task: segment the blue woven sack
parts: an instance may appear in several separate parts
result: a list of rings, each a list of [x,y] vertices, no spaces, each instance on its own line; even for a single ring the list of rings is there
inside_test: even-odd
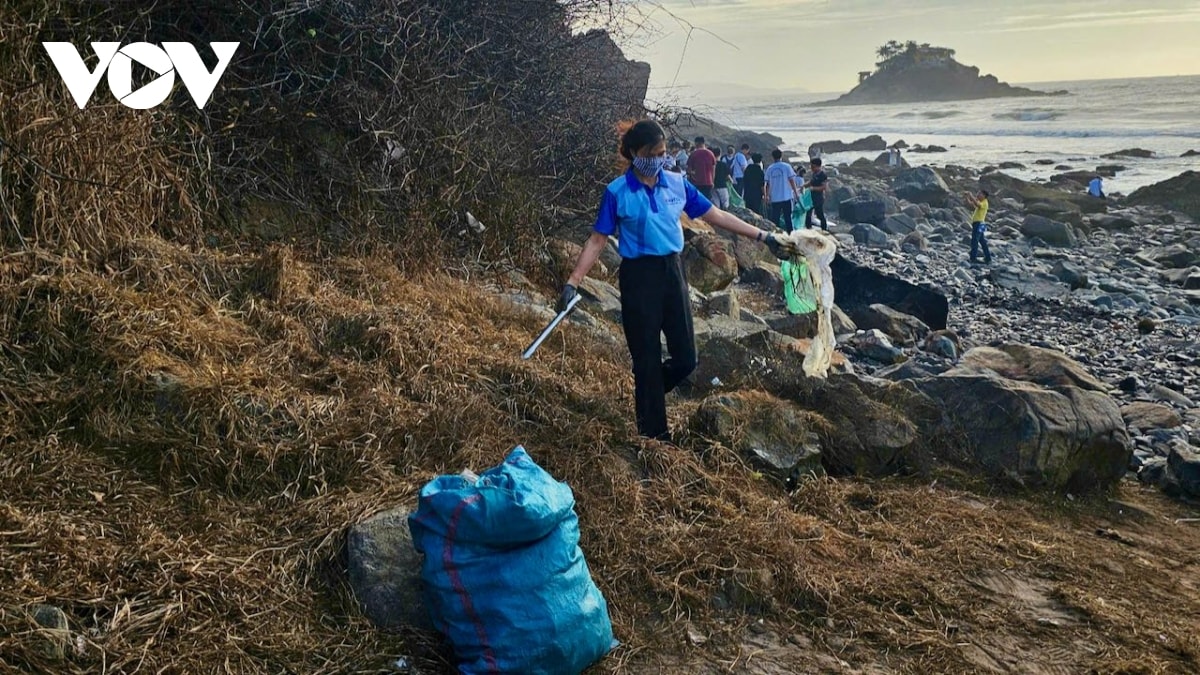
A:
[[[615,644],[606,602],[591,578],[579,542],[578,522],[571,488],[540,468],[519,445],[502,464],[483,473],[473,482],[461,476],[440,476],[423,487],[416,512],[408,518],[415,548],[424,554],[422,573],[433,622],[451,641],[461,673],[519,673],[531,675],[575,675],[603,657]]]

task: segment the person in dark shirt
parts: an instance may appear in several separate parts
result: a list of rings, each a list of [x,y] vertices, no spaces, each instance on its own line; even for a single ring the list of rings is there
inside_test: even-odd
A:
[[[728,210],[730,203],[729,185],[731,158],[732,153],[728,156],[718,147],[717,152],[719,153],[714,171],[714,193],[717,206],[722,209]]]
[[[813,228],[813,215],[819,218],[823,230],[828,231],[828,225],[824,211],[825,193],[828,187],[828,178],[823,170],[821,158],[817,157],[811,160],[812,175],[803,185],[811,190],[812,208],[806,215],[805,227],[809,229]]]
[[[765,183],[765,176],[762,164],[763,156],[759,153],[752,153],[751,158],[751,163],[746,167],[743,178],[743,195],[747,208],[765,217],[765,213],[762,194]]]

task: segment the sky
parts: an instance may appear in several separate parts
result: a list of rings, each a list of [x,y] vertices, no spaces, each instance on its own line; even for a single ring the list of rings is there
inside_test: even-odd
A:
[[[876,49],[888,40],[925,42],[957,50],[957,60],[1012,83],[1200,74],[1200,0],[852,0],[660,0],[637,3],[646,27],[623,40],[627,56],[652,63],[650,98],[661,101],[687,93],[715,94],[770,93],[757,90],[805,90],[813,92],[845,92],[856,84],[858,71],[873,69]]]

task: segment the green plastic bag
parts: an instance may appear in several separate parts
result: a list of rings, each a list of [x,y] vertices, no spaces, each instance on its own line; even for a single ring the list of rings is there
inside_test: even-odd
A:
[[[790,260],[784,260],[781,264],[781,271],[784,282],[784,293],[788,311],[792,314],[804,314],[815,312],[818,308],[815,288],[810,277],[807,261],[802,258],[796,261]]]
[[[800,199],[794,201],[792,216],[795,227],[803,227],[807,212],[812,209],[812,202],[811,191],[805,189],[801,194]]]
[[[744,199],[733,186],[732,183],[727,183],[727,187],[729,191],[729,198],[731,207],[745,208],[745,203]]]

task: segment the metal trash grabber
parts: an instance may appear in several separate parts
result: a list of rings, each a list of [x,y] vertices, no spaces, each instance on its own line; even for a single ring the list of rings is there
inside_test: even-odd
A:
[[[524,360],[531,358],[534,353],[559,324],[576,306],[582,298],[577,293],[568,303],[567,307],[553,318],[539,335],[526,349],[520,357]]]

